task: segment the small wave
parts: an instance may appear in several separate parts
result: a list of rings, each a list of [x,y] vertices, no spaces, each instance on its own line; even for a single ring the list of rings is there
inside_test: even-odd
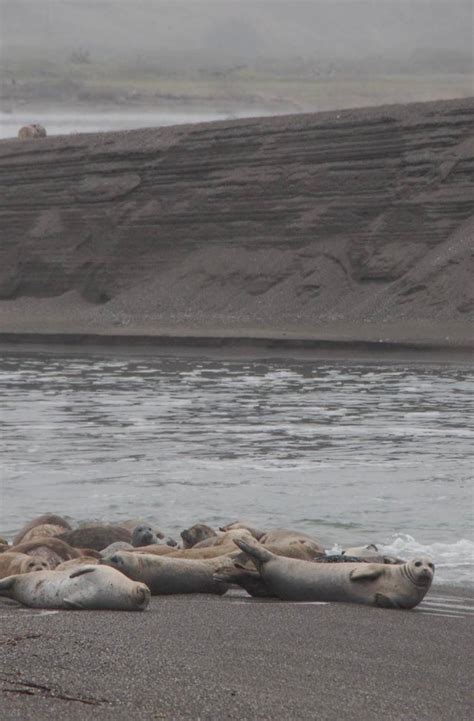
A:
[[[474,542],[467,539],[461,539],[453,543],[435,542],[431,544],[422,544],[408,534],[397,534],[378,545],[385,553],[403,558],[409,558],[422,555],[430,557],[435,564],[436,570],[435,578],[437,583],[451,585],[474,585]]]

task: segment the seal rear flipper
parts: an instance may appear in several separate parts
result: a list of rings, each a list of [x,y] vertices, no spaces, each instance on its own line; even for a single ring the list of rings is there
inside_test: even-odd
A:
[[[401,607],[397,603],[389,598],[385,595],[380,593],[375,593],[375,605],[382,608],[393,608],[398,609]]]
[[[96,566],[82,566],[75,570],[70,574],[69,578],[75,578],[85,574],[90,573],[96,570]]]
[[[365,564],[364,566],[356,569],[353,569],[350,574],[350,579],[354,581],[376,580],[383,572],[383,565],[381,568],[379,564]]]

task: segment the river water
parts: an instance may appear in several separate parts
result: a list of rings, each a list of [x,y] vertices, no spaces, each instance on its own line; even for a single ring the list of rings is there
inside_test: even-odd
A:
[[[191,110],[186,112],[141,110],[125,111],[121,109],[114,111],[91,111],[84,108],[79,109],[42,111],[30,109],[12,112],[0,112],[0,139],[17,137],[18,131],[22,126],[32,123],[39,123],[45,127],[49,136],[77,133],[115,131],[149,127],[158,127],[191,123],[195,123],[255,116],[267,115],[268,111],[255,109],[251,110],[242,109],[231,113],[217,110],[213,112],[198,112]]]
[[[144,518],[173,534],[199,520],[215,526],[242,517],[262,527],[295,527],[318,536],[328,549],[373,541],[403,557],[426,552],[437,562],[437,581],[470,583],[473,579],[473,527],[472,452],[474,435],[473,372],[466,366],[286,361],[217,361],[207,359],[117,355],[90,356],[6,353],[0,362],[1,424],[0,450],[2,461],[0,535],[11,535],[27,520],[47,510],[65,514],[78,521]]]

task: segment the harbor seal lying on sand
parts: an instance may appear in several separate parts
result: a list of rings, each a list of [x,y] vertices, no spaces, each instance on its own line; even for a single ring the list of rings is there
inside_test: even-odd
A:
[[[215,559],[199,560],[192,560],[127,552],[118,552],[111,557],[100,560],[101,564],[110,566],[120,571],[131,579],[145,583],[150,589],[152,595],[195,593],[201,593],[224,594],[228,587],[226,583],[213,577],[213,573],[233,563],[225,557]]]
[[[6,552],[0,555],[0,579],[11,575],[15,575],[45,570],[49,570],[49,566],[46,561],[38,558],[34,558],[24,553],[10,552]]]
[[[220,531],[224,532],[234,530],[248,530],[251,534],[256,540],[260,540],[264,536],[266,532],[255,528],[250,524],[246,522],[242,521],[235,521],[219,528]]]
[[[25,533],[23,537],[21,542],[23,543],[41,538],[54,537],[64,532],[65,528],[58,525],[50,524],[42,524],[34,527]]]
[[[215,537],[218,535],[214,529],[207,525],[198,523],[191,527],[182,531],[180,535],[183,543],[183,548],[191,548],[196,544],[203,541],[208,538]]]
[[[235,539],[240,538],[244,539],[253,537],[247,529],[235,529],[230,531],[221,533],[196,544],[192,547],[196,549],[200,548],[203,549],[217,546],[226,545],[233,542]]]
[[[431,586],[434,573],[434,565],[430,559],[418,558],[401,565],[391,565],[372,563],[339,563],[333,564],[313,563],[277,556],[256,541],[237,540],[236,544],[252,558],[269,591],[280,599],[294,601],[330,601],[360,603],[385,607],[410,609],[416,606],[423,598]]]
[[[30,556],[34,556],[46,561],[49,565],[49,569],[54,569],[57,565],[63,561],[78,557],[82,555],[80,550],[72,547],[55,537],[48,537],[35,540],[23,542],[16,546],[12,547],[12,551],[25,553]]]
[[[59,526],[65,530],[71,530],[70,524],[63,517],[51,513],[47,513],[33,519],[18,532],[14,538],[12,544],[17,545],[22,542],[22,540],[27,533],[33,528],[45,524],[49,524]]]
[[[82,567],[69,571],[46,571],[10,576],[0,581],[0,596],[5,596],[32,608],[118,610],[144,610],[149,603],[150,591],[144,584],[132,582],[122,574],[111,568],[95,565]]]
[[[46,137],[47,133],[45,128],[41,124],[37,123],[32,123],[28,125],[21,127],[18,133],[18,139],[27,139],[41,137]]]
[[[57,536],[58,538],[71,546],[92,549],[100,551],[115,542],[120,541],[131,543],[132,537],[132,533],[127,529],[111,525],[97,525],[95,526],[87,526],[65,532]]]
[[[73,570],[74,569],[84,565],[95,565],[99,563],[99,559],[89,556],[81,556],[81,557],[65,561],[58,565],[54,570],[59,571]]]
[[[283,543],[288,543],[292,541],[303,540],[309,541],[313,544],[314,549],[321,555],[325,554],[324,546],[316,539],[309,535],[301,532],[287,529],[274,529],[264,534],[260,539],[260,543],[266,546]]]

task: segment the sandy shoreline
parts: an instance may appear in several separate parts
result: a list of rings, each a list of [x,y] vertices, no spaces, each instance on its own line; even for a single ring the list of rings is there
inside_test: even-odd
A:
[[[58,721],[149,719],[317,719],[321,721],[410,721],[466,721],[472,717],[471,682],[468,669],[472,667],[474,594],[471,589],[435,587],[416,611],[401,612],[347,604],[295,604],[257,601],[233,592],[224,598],[206,596],[154,597],[146,613],[88,612],[44,612],[0,605],[2,628],[0,639],[2,711],[8,720],[41,721],[54,717]]]

